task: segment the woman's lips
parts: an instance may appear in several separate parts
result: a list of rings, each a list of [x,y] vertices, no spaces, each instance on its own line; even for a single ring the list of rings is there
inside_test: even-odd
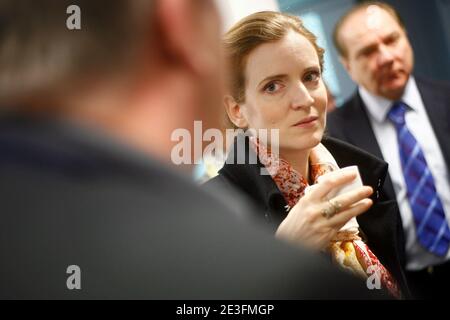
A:
[[[305,118],[295,124],[294,125],[294,126],[299,127],[306,127],[314,125],[318,119],[318,117],[316,116],[311,116],[306,118]]]

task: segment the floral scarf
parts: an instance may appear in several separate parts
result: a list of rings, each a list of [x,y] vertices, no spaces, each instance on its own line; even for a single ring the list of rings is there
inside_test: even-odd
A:
[[[377,283],[376,277],[381,285],[387,289],[394,297],[400,298],[401,294],[398,286],[394,278],[373,253],[359,235],[359,226],[356,218],[352,218],[337,234],[330,243],[328,250],[331,255],[334,262],[342,268],[351,272],[356,275],[366,279],[370,278],[375,280],[373,284],[375,288]],[[262,164],[266,167],[274,181],[283,195],[288,205],[288,210],[294,206],[304,194],[309,185],[307,180],[285,160],[273,154],[262,144],[255,137],[251,137],[250,141]],[[317,184],[317,179],[324,174],[339,169],[335,160],[328,150],[321,144],[312,149],[309,160],[310,164],[310,180]]]

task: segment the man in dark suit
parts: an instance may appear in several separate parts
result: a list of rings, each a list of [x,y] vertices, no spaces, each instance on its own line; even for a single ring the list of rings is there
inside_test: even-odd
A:
[[[204,127],[214,126],[220,97],[219,30],[218,17],[211,2],[190,0],[36,1],[1,1],[2,29],[0,36],[0,99],[2,110],[0,121],[0,253],[0,298],[63,298],[224,299],[319,298],[369,298],[383,293],[368,290],[365,284],[337,271],[322,257],[301,249],[295,249],[273,240],[272,236],[245,222],[246,206],[236,198],[217,198],[199,188],[168,166],[173,145],[171,134],[176,128],[191,128],[195,119],[202,119]],[[79,29],[66,28],[65,14],[68,7],[74,4],[78,6]]]
[[[449,139],[450,129],[450,85],[412,76],[413,62],[413,53],[403,24],[397,12],[388,4],[368,2],[355,7],[342,17],[335,28],[334,38],[342,63],[351,77],[358,85],[358,90],[343,106],[328,116],[328,134],[351,143],[377,156],[382,157],[389,163],[389,175],[382,192],[382,197],[397,200],[402,221],[404,235],[399,234],[399,238],[405,238],[405,257],[401,257],[405,264],[412,291],[419,297],[438,297],[450,279],[449,247],[450,239],[450,143]]]

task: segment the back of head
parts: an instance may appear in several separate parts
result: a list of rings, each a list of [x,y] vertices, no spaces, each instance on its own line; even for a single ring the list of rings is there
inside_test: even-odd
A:
[[[65,0],[44,0],[38,1],[16,0],[1,0],[0,5],[0,15],[2,23],[0,33],[0,103],[6,104],[24,99],[35,99],[43,95],[54,95],[64,91],[73,90],[75,86],[92,76],[101,74],[105,77],[117,74],[130,66],[144,28],[148,28],[152,24],[148,20],[154,1],[140,0],[127,1],[123,0],[98,1],[80,0],[73,1]],[[80,23],[77,29],[70,28],[71,20],[78,18]]]

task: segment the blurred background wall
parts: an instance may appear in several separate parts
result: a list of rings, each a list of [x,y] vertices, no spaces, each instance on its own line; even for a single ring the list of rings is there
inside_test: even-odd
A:
[[[332,43],[332,31],[338,18],[353,5],[363,1],[353,0],[216,0],[223,17],[224,31],[241,18],[251,13],[264,10],[277,10],[297,15],[304,19],[305,25],[318,36],[320,44],[326,51],[324,78],[330,90],[335,97],[338,106],[353,93],[356,87],[338,61],[338,57]],[[397,9],[405,22],[415,54],[415,74],[441,80],[450,81],[450,0],[384,0]]]

